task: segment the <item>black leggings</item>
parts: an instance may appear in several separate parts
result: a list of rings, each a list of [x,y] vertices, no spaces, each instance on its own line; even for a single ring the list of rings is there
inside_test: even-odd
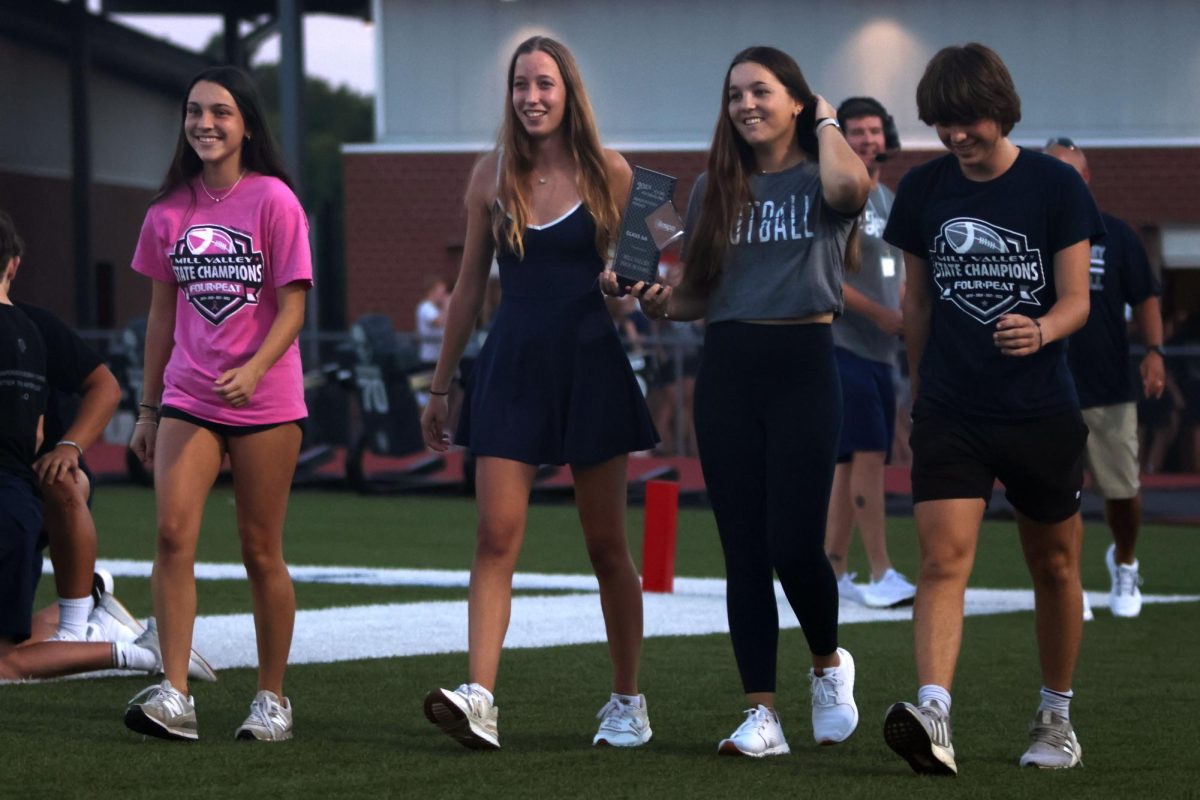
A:
[[[707,328],[702,363],[695,390],[695,426],[703,472],[722,543],[727,573],[727,609],[732,643],[745,692],[775,692],[779,621],[772,577],[777,574],[791,606],[801,624],[812,654],[829,655],[837,649],[838,595],[835,575],[824,552],[825,525],[842,419],[842,398],[829,324],[777,325],[725,322]]]

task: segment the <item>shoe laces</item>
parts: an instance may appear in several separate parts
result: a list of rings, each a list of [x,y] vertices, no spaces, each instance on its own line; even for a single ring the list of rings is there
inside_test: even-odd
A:
[[[281,729],[286,727],[286,721],[283,715],[282,705],[265,694],[260,692],[251,702],[249,719],[246,721],[268,730]]]
[[[128,705],[137,705],[138,701],[144,698],[146,704],[160,704],[167,708],[173,715],[181,715],[191,707],[183,693],[173,688],[167,680],[161,684],[154,684],[147,687],[131,698]]]
[[[1132,566],[1128,565],[1118,564],[1116,569],[1117,589],[1117,594],[1124,595],[1132,595],[1136,589],[1142,585],[1143,580],[1138,571]]]
[[[636,710],[632,705],[622,703],[616,699],[612,699],[598,711],[596,718],[602,720],[600,727],[603,730],[621,730],[625,728]]]
[[[1030,729],[1030,737],[1032,741],[1045,743],[1057,749],[1072,749],[1070,742],[1070,736],[1072,729],[1069,722],[1049,712],[1042,712],[1036,715]]]
[[[488,716],[489,704],[486,698],[478,692],[472,690],[469,684],[462,684],[454,692],[464,698],[468,704],[471,714],[477,718],[484,719]]]
[[[824,707],[835,705],[839,703],[839,690],[844,685],[844,681],[839,670],[835,667],[827,668],[824,675],[817,675],[815,670],[811,673],[812,693],[812,705]]]
[[[762,706],[745,710],[746,718],[734,732],[730,738],[735,739],[747,734],[758,732],[769,726],[773,720],[773,714]]]

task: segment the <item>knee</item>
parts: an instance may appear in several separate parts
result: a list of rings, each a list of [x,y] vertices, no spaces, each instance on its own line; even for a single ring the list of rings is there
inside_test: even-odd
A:
[[[89,491],[89,484],[85,475],[81,473],[79,482],[72,480],[63,480],[51,483],[42,483],[40,487],[44,504],[48,509],[53,508],[63,514],[71,515],[87,510],[87,502]]]
[[[160,560],[194,559],[196,535],[189,525],[180,520],[168,519],[159,519],[156,543],[156,552]]]
[[[252,576],[266,576],[280,569],[286,569],[282,554],[281,537],[271,536],[269,532],[252,528],[241,528],[241,555],[248,574]]]
[[[518,555],[523,531],[523,526],[520,521],[497,516],[487,519],[481,519],[477,527],[476,559],[490,561],[515,561]]]
[[[1051,584],[1056,585],[1066,584],[1078,578],[1078,563],[1070,550],[1064,547],[1056,547],[1030,555],[1028,564],[1031,576],[1035,583],[1043,585]]]
[[[932,552],[922,552],[919,573],[921,583],[934,582],[955,581],[965,583],[969,577],[971,566],[971,551],[961,548],[940,548]]]
[[[588,540],[587,545],[587,552],[595,574],[599,576],[610,575],[627,568],[632,564],[627,544],[623,536],[599,541]]]

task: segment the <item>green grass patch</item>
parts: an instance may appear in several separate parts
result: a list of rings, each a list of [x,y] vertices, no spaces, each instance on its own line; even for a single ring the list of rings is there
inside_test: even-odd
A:
[[[1052,774],[1017,769],[1039,684],[1031,613],[967,618],[955,692],[955,740],[962,775],[957,781],[917,778],[882,743],[881,721],[888,704],[916,694],[909,623],[844,625],[840,640],[856,655],[861,726],[848,743],[831,749],[811,745],[805,640],[798,630],[781,632],[779,706],[793,755],[761,761],[717,758],[715,745],[740,722],[743,703],[728,637],[721,635],[647,639],[641,673],[656,737],[639,750],[593,749],[594,714],[607,698],[610,680],[606,646],[601,644],[505,652],[497,694],[503,752],[470,752],[441,735],[421,715],[421,701],[428,689],[456,685],[466,676],[466,654],[292,666],[286,688],[296,706],[297,739],[281,746],[233,742],[256,686],[253,670],[224,670],[218,683],[195,685],[202,741],[193,745],[146,740],[127,731],[120,721],[126,701],[148,683],[141,677],[0,686],[0,749],[6,763],[5,796],[65,798],[115,794],[125,797],[354,797],[621,798],[790,797],[800,793],[841,798],[878,798],[919,791],[922,798],[1167,797],[1195,796],[1199,643],[1196,604],[1148,605],[1138,620],[1115,620],[1103,608],[1086,628],[1072,713],[1084,750],[1085,769]],[[474,544],[475,508],[467,499],[362,496],[303,490],[293,496],[287,527],[287,559],[294,564],[468,569]],[[105,486],[96,495],[101,557],[150,560],[154,549],[154,496],[146,488]],[[521,571],[589,573],[579,522],[571,505],[532,506]],[[1200,536],[1184,528],[1146,526],[1139,548],[1148,593],[1199,593]],[[981,536],[972,585],[1000,588],[1029,586],[1013,523],[988,521]],[[296,584],[301,608],[464,598],[463,589]],[[682,509],[676,574],[719,577],[723,572],[715,528],[708,510]],[[210,498],[198,552],[202,561],[237,562],[240,558],[230,490],[219,487]],[[249,588],[240,581],[199,581],[201,613],[249,612]],[[1084,584],[1095,591],[1108,588],[1103,556],[1109,537],[1103,526],[1089,526],[1085,544]],[[912,519],[889,519],[890,550],[898,569],[913,575],[918,555]],[[118,593],[136,614],[150,613],[148,580],[120,579]],[[642,510],[629,509],[628,526],[634,558],[640,562]],[[864,572],[865,559],[856,541],[851,567]],[[53,596],[46,580],[40,598]]]

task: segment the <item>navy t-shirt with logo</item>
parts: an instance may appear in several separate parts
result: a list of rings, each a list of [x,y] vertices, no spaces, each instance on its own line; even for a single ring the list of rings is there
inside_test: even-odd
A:
[[[1077,387],[1081,408],[1133,402],[1136,398],[1130,367],[1125,305],[1136,306],[1161,293],[1159,282],[1150,267],[1146,253],[1136,234],[1126,223],[1110,215],[1101,213],[1107,235],[1091,247],[1090,278],[1091,311],[1086,325],[1069,338],[1068,361]]]
[[[1087,186],[1073,168],[1049,156],[1021,149],[1015,162],[1003,175],[988,181],[970,181],[963,174],[955,156],[948,154],[911,170],[901,181],[883,238],[926,262],[926,275],[910,275],[909,280],[926,280],[931,302],[929,337],[919,367],[920,399],[957,414],[1007,421],[1047,416],[1076,408],[1078,401],[1066,359],[1066,342],[1059,340],[1026,357],[1004,356],[992,340],[997,320],[1008,312],[1038,319],[1055,304],[1054,254],[1083,240],[1095,241],[1104,234],[1103,224]]]
[[[0,302],[0,473],[19,477],[35,485],[35,476],[30,466],[34,462],[39,420],[45,411],[47,356],[45,344],[34,322],[23,311],[12,305]]]

